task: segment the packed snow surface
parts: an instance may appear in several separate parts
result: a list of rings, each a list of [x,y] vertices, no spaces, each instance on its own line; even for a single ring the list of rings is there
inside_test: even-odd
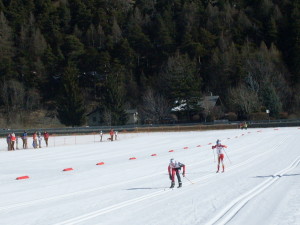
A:
[[[99,135],[50,137],[48,148],[33,149],[6,151],[6,139],[0,139],[0,225],[120,225],[206,225],[210,224],[261,225],[300,225],[300,149],[299,144],[300,130],[297,126],[288,128],[276,128],[238,130],[144,133],[119,133],[118,140],[110,142],[106,133],[101,143]],[[167,168],[171,158],[186,164],[186,178],[183,178],[183,188],[177,188],[177,181],[174,189],[169,189],[170,183]],[[218,138],[227,146],[225,158],[225,173],[216,173],[217,165],[215,152],[211,148]],[[29,179],[15,179],[27,175]],[[67,168],[73,168],[69,171],[62,171]],[[95,165],[102,161],[104,165]]]

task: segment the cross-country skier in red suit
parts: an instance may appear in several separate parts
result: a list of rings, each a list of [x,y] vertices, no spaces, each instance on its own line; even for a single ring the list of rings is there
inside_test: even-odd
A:
[[[174,188],[175,184],[175,174],[176,174],[178,181],[179,185],[178,188],[182,187],[181,177],[180,176],[180,172],[181,168],[183,168],[183,172],[182,174],[184,178],[185,174],[185,165],[181,163],[174,160],[175,159],[170,159],[170,163],[168,167],[168,171],[170,180],[171,180],[171,184],[170,188]]]
[[[224,155],[225,151],[224,153],[225,150],[223,149],[228,147],[226,145],[222,145],[220,140],[218,139],[215,146],[212,146],[212,149],[216,149],[217,155],[218,155],[218,159],[217,174],[219,171],[220,167],[220,163],[222,163],[222,170],[223,168],[222,172],[224,172],[225,167],[224,164],[223,159],[224,161]]]

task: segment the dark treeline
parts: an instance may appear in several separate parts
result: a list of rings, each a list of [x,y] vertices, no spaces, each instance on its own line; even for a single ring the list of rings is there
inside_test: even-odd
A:
[[[300,77],[300,0],[125,0],[0,0],[0,107],[3,117],[8,122],[17,117],[21,124],[32,111],[43,109],[53,113],[66,125],[80,125],[84,123],[84,115],[96,108],[102,111],[104,120],[108,118],[112,125],[126,123],[125,109],[137,108],[141,119],[156,121],[168,116],[172,107],[185,102],[184,115],[176,115],[187,120],[221,119],[226,115],[234,119],[263,119],[267,108],[272,118],[286,118],[299,113],[300,101],[299,91]],[[212,112],[197,104],[202,96],[211,94],[220,96],[222,107]]]

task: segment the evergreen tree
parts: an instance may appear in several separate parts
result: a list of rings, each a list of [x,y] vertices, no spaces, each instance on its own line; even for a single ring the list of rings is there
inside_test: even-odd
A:
[[[291,19],[290,24],[291,22],[291,35],[292,39],[291,46],[290,52],[291,50],[291,62],[293,75],[292,80],[295,86],[296,85],[300,83],[300,2],[299,0],[295,0],[292,4],[292,8]]]
[[[125,111],[125,95],[124,76],[125,72],[123,67],[116,61],[115,60],[112,67],[112,71],[108,74],[105,87],[104,102],[104,107],[106,112],[109,112],[110,120],[111,124],[109,125],[122,125],[126,123],[127,119],[127,115]]]
[[[67,35],[64,39],[64,43],[61,48],[63,53],[67,60],[74,62],[77,62],[79,56],[83,54],[84,50],[84,46],[78,38],[73,35]]]
[[[276,22],[274,18],[270,18],[270,20],[269,18],[266,24],[266,42],[269,47],[272,43],[276,44],[276,42],[278,39],[278,32]]]
[[[193,110],[199,110],[198,105],[201,95],[201,78],[195,62],[191,60],[188,55],[181,55],[177,53],[174,57],[169,57],[168,61],[160,75],[158,86],[162,94],[171,102],[173,106],[177,106],[185,103],[185,110],[189,113]]]
[[[13,39],[13,33],[11,28],[8,24],[8,22],[3,12],[1,10],[0,12],[0,76],[1,78],[5,77],[9,77],[14,74],[13,73],[13,58],[15,55],[15,51]]]
[[[266,108],[270,110],[270,116],[278,117],[279,112],[281,112],[282,106],[282,105],[278,96],[275,91],[274,87],[271,86],[273,85],[268,85],[264,87],[261,92],[262,92],[262,97],[261,95],[262,101],[263,103]]]
[[[58,117],[62,123],[68,126],[81,126],[84,122],[84,115],[85,111],[83,101],[82,94],[79,88],[78,79],[79,73],[76,67],[70,65],[64,69],[64,71],[61,82],[61,91],[57,101],[57,107]]]

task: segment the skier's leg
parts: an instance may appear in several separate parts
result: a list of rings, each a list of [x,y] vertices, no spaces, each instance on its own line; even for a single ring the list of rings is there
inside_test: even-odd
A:
[[[176,173],[175,169],[172,169],[171,174],[172,172],[171,177],[171,181],[172,179],[170,188],[173,188],[175,185],[175,179],[174,181],[175,177],[175,173]]]
[[[224,155],[223,154],[219,157],[221,158],[222,168],[223,169],[222,171],[223,173],[225,169],[224,162]]]
[[[179,186],[177,187],[182,187],[181,177],[180,176],[180,172],[179,171],[181,170],[177,169],[176,170],[176,174],[178,181]]]
[[[217,173],[219,172],[220,162],[220,155],[218,155],[218,160]]]

